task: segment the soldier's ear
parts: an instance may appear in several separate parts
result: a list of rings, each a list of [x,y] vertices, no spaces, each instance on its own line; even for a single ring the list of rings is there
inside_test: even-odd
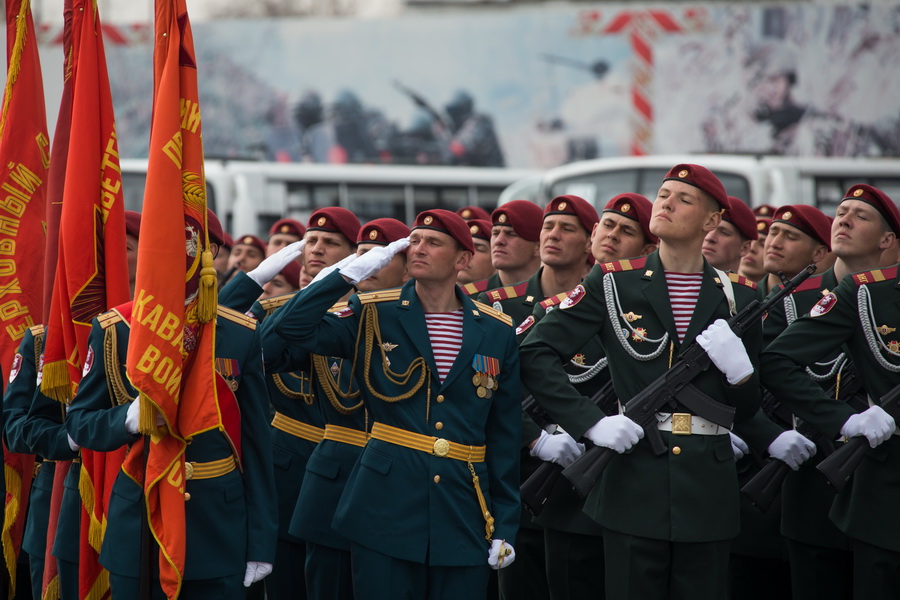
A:
[[[879,246],[882,251],[886,250],[894,246],[896,242],[896,234],[892,231],[886,231],[882,236]]]

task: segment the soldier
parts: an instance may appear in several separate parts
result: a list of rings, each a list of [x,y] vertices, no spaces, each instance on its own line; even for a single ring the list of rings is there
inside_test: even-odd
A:
[[[280,272],[262,286],[263,293],[259,298],[260,300],[295,292],[300,289],[300,264],[296,261],[292,261],[283,267]]]
[[[757,239],[753,241],[747,254],[742,257],[740,264],[739,274],[753,281],[758,283],[758,291],[762,294],[764,290],[765,286],[759,285],[768,274],[764,267],[764,247],[771,223],[771,217],[756,216]]]
[[[229,270],[234,269],[245,272],[249,272],[258,266],[266,256],[266,245],[261,239],[256,236],[247,234],[237,238],[229,257]]]
[[[303,275],[311,279],[318,275],[319,271],[328,266],[335,264],[340,260],[355,253],[356,248],[355,242],[360,226],[358,218],[349,210],[338,207],[327,207],[314,211],[311,215],[308,222],[305,238],[307,242],[302,258]]]
[[[470,219],[468,223],[473,239],[475,251],[472,259],[466,269],[459,273],[458,284],[463,285],[487,279],[495,273],[491,260],[491,250],[490,245],[492,224],[490,220]]]
[[[758,231],[756,227],[756,218],[748,206],[738,198],[729,195],[730,208],[723,211],[721,221],[715,230],[707,234],[702,247],[702,253],[709,264],[715,268],[728,272],[736,273],[740,269],[741,259],[749,253],[751,245],[758,237]]]
[[[875,450],[868,453],[844,490],[837,494],[829,515],[839,530],[849,536],[853,559],[853,598],[860,599],[894,598],[900,583],[900,544],[900,530],[895,509],[900,501],[900,438],[891,435],[896,432],[895,419],[877,404],[880,398],[900,384],[900,355],[893,325],[900,319],[897,308],[898,266],[845,276],[837,287],[822,296],[807,314],[797,319],[760,355],[763,384],[799,418],[820,430],[827,438],[864,436]],[[900,217],[892,200],[877,188],[861,184],[852,186],[839,205],[832,232],[832,248],[851,273],[862,263],[877,264],[883,252],[895,246]],[[859,413],[848,403],[829,396],[803,369],[842,348],[846,349],[861,380],[865,382],[871,407]],[[816,583],[807,579],[805,585],[814,587]]]
[[[489,569],[507,566],[515,559],[514,544],[518,518],[519,372],[514,334],[510,319],[487,306],[472,302],[455,284],[457,273],[467,265],[473,251],[471,235],[462,218],[447,210],[429,210],[417,216],[410,239],[372,250],[316,283],[309,293],[297,295],[264,323],[265,354],[317,352],[323,355],[353,358],[361,392],[372,423],[371,437],[353,471],[335,513],[334,530],[351,541],[356,598],[484,598]],[[335,300],[386,264],[407,242],[410,280],[402,289],[351,296],[347,309],[326,315]]]
[[[266,256],[270,256],[282,248],[292,243],[302,240],[304,237],[306,229],[301,223],[293,219],[288,218],[284,218],[275,222],[270,228],[269,233],[269,237],[266,250]]]
[[[591,251],[596,262],[600,263],[647,255],[655,251],[659,239],[649,230],[649,225],[652,203],[642,195],[631,193],[625,193],[614,197],[606,204],[598,222],[594,226],[591,233]]]
[[[758,384],[751,359],[758,353],[761,335],[751,329],[741,341],[722,320],[752,300],[755,285],[736,275],[725,275],[729,285],[703,259],[701,249],[705,236],[719,225],[721,210],[730,207],[720,180],[702,166],[680,163],[667,173],[654,204],[649,229],[660,238],[659,250],[645,258],[600,265],[535,327],[520,347],[524,381],[541,405],[570,435],[619,452],[585,502],[585,511],[602,526],[606,572],[617,576],[605,578],[607,599],[684,597],[719,599],[725,597],[729,540],[739,532],[738,494],[733,445],[728,431],[680,405],[657,415],[659,431],[668,451],[658,457],[648,445],[638,443],[645,430],[624,415],[608,415],[574,389],[559,365],[599,334],[617,396],[623,404],[664,373],[695,337],[716,365],[694,378],[692,384],[716,401],[736,408],[736,423],[750,418],[758,409]]]
[[[768,274],[764,284],[765,289],[770,291],[782,282],[779,273],[790,279],[810,264],[819,264],[830,251],[831,237],[831,226],[826,216],[816,208],[804,205],[794,205],[779,208],[776,212],[771,224],[764,249],[763,264]],[[784,325],[774,330],[780,332]],[[767,330],[771,324],[767,323]]]

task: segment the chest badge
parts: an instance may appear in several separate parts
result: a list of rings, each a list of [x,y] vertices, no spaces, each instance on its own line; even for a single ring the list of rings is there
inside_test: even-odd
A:
[[[878,333],[879,333],[883,336],[887,335],[896,331],[896,328],[889,327],[889,326],[885,324],[886,325],[882,325],[877,328]]]

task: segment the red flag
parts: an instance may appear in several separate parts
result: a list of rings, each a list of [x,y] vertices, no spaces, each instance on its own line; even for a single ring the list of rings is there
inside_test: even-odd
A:
[[[0,317],[2,324],[0,335],[0,366],[10,366],[25,331],[41,317],[43,293],[45,195],[50,145],[47,131],[42,76],[29,0],[6,0],[7,78],[0,118],[0,245]],[[4,447],[4,468],[7,490],[4,521],[0,538],[10,583],[10,597],[14,597],[16,586],[16,561],[20,550],[34,463],[34,455],[8,453]]]
[[[46,554],[42,585],[42,600],[60,600],[60,586],[56,560],[52,555],[52,549],[55,541],[57,525],[59,519],[65,480],[72,463],[68,461],[60,461],[55,464],[55,469],[51,499],[47,537]]]
[[[170,599],[179,596],[185,561],[184,458],[185,442],[198,432],[214,429],[224,430],[215,392],[214,350],[216,298],[216,281],[206,228],[206,202],[196,65],[190,24],[184,0],[156,0],[154,67],[154,99],[147,178],[138,255],[138,267],[127,364],[129,378],[140,393],[141,410],[140,429],[151,436],[145,473],[141,473],[140,461],[134,446],[124,467],[135,478],[143,477],[150,529],[160,548],[159,566],[162,589]],[[172,265],[185,264],[184,278],[173,276]],[[167,427],[156,428],[157,414],[162,415]]]

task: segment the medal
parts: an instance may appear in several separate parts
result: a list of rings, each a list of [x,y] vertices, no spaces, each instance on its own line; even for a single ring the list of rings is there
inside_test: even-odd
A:
[[[488,392],[484,387],[479,386],[476,392],[478,397],[481,398],[485,398]]]
[[[476,393],[479,398],[491,398],[492,392],[498,389],[497,377],[500,371],[500,366],[499,361],[495,358],[483,355],[474,355],[472,362],[472,367],[475,373],[472,377],[472,382],[476,389]]]

